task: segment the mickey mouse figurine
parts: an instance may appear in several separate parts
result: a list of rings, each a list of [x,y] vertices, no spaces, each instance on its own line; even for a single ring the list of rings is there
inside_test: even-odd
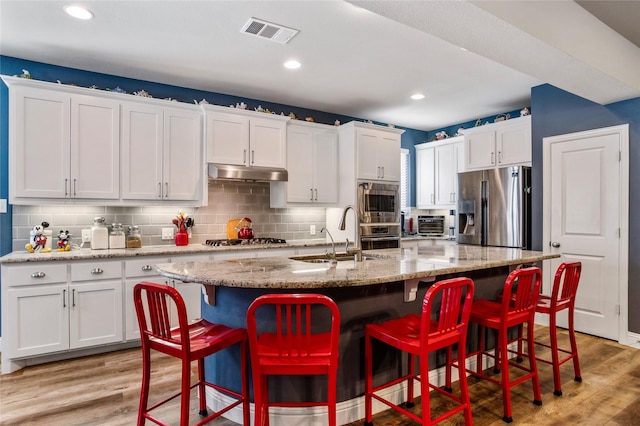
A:
[[[43,253],[52,251],[50,250],[52,249],[44,247],[46,246],[47,237],[44,234],[44,230],[49,226],[49,222],[42,222],[41,225],[34,226],[30,232],[30,243],[26,244],[25,247],[30,253],[37,252],[41,252]]]
[[[60,252],[67,251],[71,250],[70,238],[71,236],[68,230],[60,230],[59,234],[58,235],[58,246],[57,251]]]

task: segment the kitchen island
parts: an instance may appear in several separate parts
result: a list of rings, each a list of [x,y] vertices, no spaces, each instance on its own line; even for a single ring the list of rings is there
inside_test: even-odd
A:
[[[537,264],[543,260],[560,257],[554,253],[505,248],[459,245],[444,241],[425,240],[410,248],[376,250],[363,253],[368,260],[360,262],[349,260],[339,261],[335,264],[320,263],[312,258],[301,256],[297,258],[279,257],[159,264],[154,266],[157,273],[173,279],[202,284],[206,290],[208,305],[203,303],[202,316],[207,320],[235,327],[246,327],[245,317],[248,306],[259,295],[267,293],[312,292],[325,294],[335,300],[341,311],[340,365],[338,375],[338,424],[344,424],[363,417],[364,389],[364,328],[366,324],[384,321],[411,313],[420,313],[423,295],[431,282],[457,276],[470,276],[476,285],[476,298],[494,298],[501,290],[505,279],[511,269],[524,264]],[[271,398],[298,396],[302,400],[313,400],[326,394],[326,384],[323,380],[295,377],[270,381]],[[239,389],[237,373],[239,354],[232,351],[214,355],[206,360],[206,374],[208,378]],[[393,351],[380,347],[375,349],[374,367],[375,371],[374,381],[398,376],[398,364],[403,363]],[[293,411],[284,409],[273,409],[274,425],[322,423],[323,415],[311,409]],[[208,394],[208,403],[214,409],[218,408],[220,395]],[[240,414],[231,412],[230,419],[240,421]],[[474,345],[475,341],[471,335],[469,345]],[[403,389],[394,389],[399,395]],[[374,406],[374,410],[383,408]]]

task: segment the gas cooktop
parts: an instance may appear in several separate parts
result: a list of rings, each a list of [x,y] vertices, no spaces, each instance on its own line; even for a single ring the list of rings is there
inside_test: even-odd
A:
[[[285,244],[286,240],[277,238],[267,237],[258,237],[260,238],[244,239],[212,239],[206,240],[204,244],[211,246],[222,246],[245,245],[253,245],[276,244]]]

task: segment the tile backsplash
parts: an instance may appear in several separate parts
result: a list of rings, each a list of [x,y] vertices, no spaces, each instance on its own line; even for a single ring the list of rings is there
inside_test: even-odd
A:
[[[226,239],[226,225],[229,220],[235,218],[250,217],[253,223],[253,230],[256,237],[271,237],[297,240],[323,238],[318,232],[325,224],[326,216],[324,208],[270,208],[270,183],[257,182],[209,181],[209,197],[208,206],[196,208],[190,207],[181,209],[195,220],[190,241],[191,244],[203,243],[207,239]],[[125,229],[130,225],[139,225],[143,239],[143,245],[171,245],[175,242],[161,239],[162,228],[175,228],[171,221],[178,213],[180,206],[107,207],[103,206],[63,206],[59,205],[17,206],[13,207],[13,251],[23,251],[29,240],[29,232],[33,226],[45,221],[50,224],[49,229],[53,234],[53,247],[57,245],[57,234],[61,229],[68,230],[72,235],[72,244],[81,245],[81,229],[89,229],[95,216],[104,216],[107,224],[122,223]],[[315,226],[317,231],[316,235],[309,234],[311,225]]]

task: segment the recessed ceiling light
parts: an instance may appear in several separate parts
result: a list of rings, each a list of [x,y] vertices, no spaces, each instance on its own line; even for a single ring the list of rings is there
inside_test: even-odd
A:
[[[295,60],[290,60],[284,63],[285,68],[290,69],[297,69],[301,67],[301,63]]]
[[[418,93],[411,95],[411,99],[416,100],[420,100],[425,98],[425,95],[421,93]]]
[[[87,20],[92,19],[94,16],[92,12],[87,9],[83,7],[73,5],[75,6],[65,6],[64,9],[67,14],[78,19]]]

